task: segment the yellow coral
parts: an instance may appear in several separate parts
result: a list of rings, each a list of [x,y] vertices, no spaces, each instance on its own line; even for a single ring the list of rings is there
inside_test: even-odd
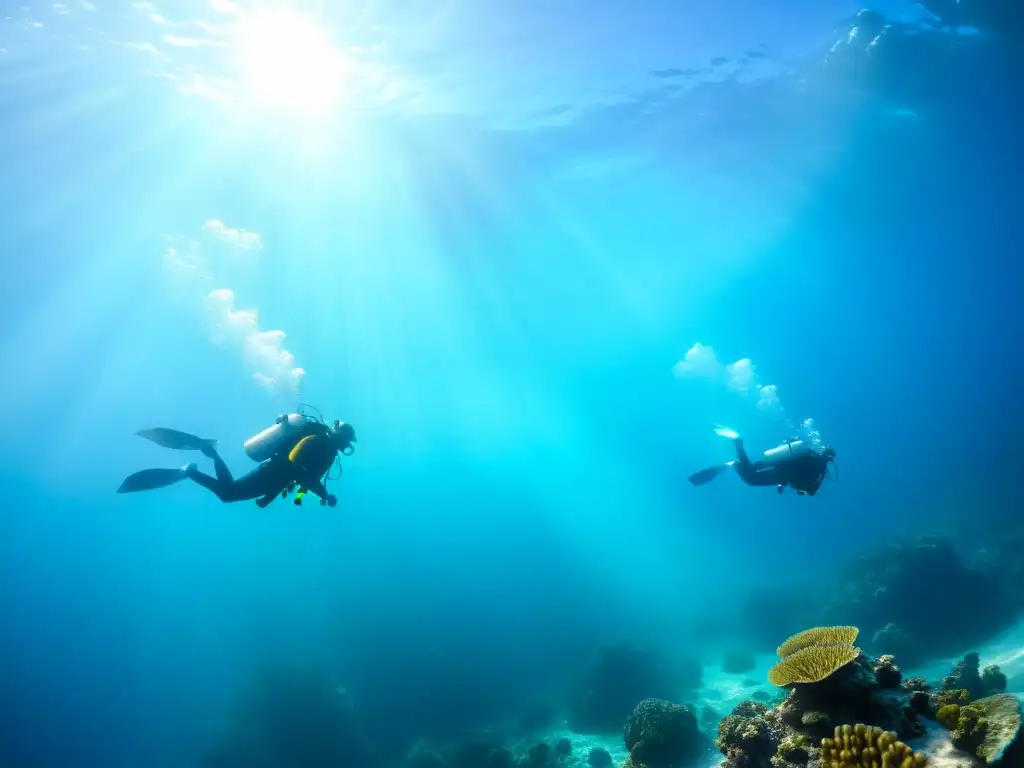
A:
[[[769,672],[768,679],[773,685],[784,686],[796,683],[812,683],[821,681],[855,659],[860,653],[859,649],[848,643],[836,643],[825,645],[812,645],[794,653],[775,664]]]
[[[940,706],[950,704],[964,705],[970,702],[970,695],[968,690],[964,689],[942,690],[938,695],[938,699]]]
[[[805,648],[816,645],[853,644],[859,633],[859,628],[851,626],[834,626],[830,627],[816,627],[808,629],[790,637],[781,645],[777,649],[777,655],[783,659]]]
[[[957,704],[953,703],[943,705],[938,708],[936,715],[936,720],[944,727],[948,730],[952,730],[956,728],[959,721],[961,707]]]
[[[858,724],[854,726],[846,725],[835,727],[834,738],[824,738],[821,743],[821,768],[922,768],[927,765],[927,757],[920,753],[914,753],[910,747],[898,740],[895,733],[884,731],[880,728]]]

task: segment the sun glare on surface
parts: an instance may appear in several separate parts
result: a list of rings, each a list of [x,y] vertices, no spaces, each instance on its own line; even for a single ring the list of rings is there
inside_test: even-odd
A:
[[[238,31],[237,63],[245,83],[248,100],[253,106],[260,108],[312,112],[326,111],[337,105],[342,95],[346,65],[345,55],[330,43],[326,32],[299,15],[286,11],[268,11],[254,14],[241,21]]]

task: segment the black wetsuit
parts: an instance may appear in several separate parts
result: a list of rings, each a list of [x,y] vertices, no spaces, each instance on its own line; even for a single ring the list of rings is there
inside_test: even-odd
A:
[[[812,496],[816,494],[827,474],[829,461],[826,457],[818,453],[811,453],[791,458],[777,464],[767,466],[762,462],[752,462],[744,449],[742,441],[736,440],[737,461],[734,466],[741,479],[747,484],[753,486],[790,486],[800,493]]]
[[[312,427],[294,445],[290,445],[239,478],[234,478],[228,467],[213,448],[203,452],[214,461],[216,476],[211,476],[194,469],[188,470],[187,477],[215,494],[221,501],[226,503],[256,499],[259,506],[265,507],[294,483],[313,492],[325,501],[329,496],[321,480],[330,469],[337,454],[337,446],[325,430]],[[293,462],[289,455],[305,440],[300,456]]]

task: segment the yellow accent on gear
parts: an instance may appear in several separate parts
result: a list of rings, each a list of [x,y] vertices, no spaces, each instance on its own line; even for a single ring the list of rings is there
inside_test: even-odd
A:
[[[313,439],[314,435],[308,435],[300,440],[289,453],[289,462],[295,463],[303,447],[309,441]]]

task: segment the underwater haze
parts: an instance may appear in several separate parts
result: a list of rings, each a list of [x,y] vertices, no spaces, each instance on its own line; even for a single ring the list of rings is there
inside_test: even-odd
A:
[[[994,543],[1022,535],[1021,196],[1021,26],[993,0],[975,17],[943,18],[943,4],[825,2],[405,2],[29,1],[0,9],[0,412],[9,432],[0,449],[0,477],[8,488],[0,528],[0,764],[17,768],[177,768],[181,766],[403,766],[409,751],[429,743],[454,768],[482,768],[446,753],[469,734],[499,733],[505,744],[559,732],[591,744],[571,712],[597,653],[621,641],[697,671],[675,698],[721,717],[752,690],[770,691],[763,662],[788,635],[823,620],[859,625],[864,643],[889,624],[920,628],[909,651],[923,667],[998,639],[1024,615],[1024,548],[994,556]],[[303,403],[353,426],[359,439],[327,485],[338,504],[223,502],[191,481],[142,493],[116,494],[123,478],[143,468],[212,467],[200,452],[168,450],[134,433],[162,426],[213,439],[236,477],[255,467],[242,444]],[[863,601],[844,603],[852,561],[924,536],[940,536],[966,570],[1009,586],[985,617],[951,622],[948,637],[932,576],[905,581],[899,603],[867,616]],[[790,437],[834,447],[837,461],[815,496],[746,485],[732,471],[699,488],[686,478],[735,454],[715,424],[738,431],[752,457]],[[309,678],[343,701],[364,753],[317,752],[319,718],[287,704],[300,725],[238,726],[257,688],[271,701],[301,700]],[[729,679],[722,655],[741,651],[758,657],[756,672]],[[621,730],[607,737],[608,752],[622,759]],[[712,750],[693,766],[725,759]]]

